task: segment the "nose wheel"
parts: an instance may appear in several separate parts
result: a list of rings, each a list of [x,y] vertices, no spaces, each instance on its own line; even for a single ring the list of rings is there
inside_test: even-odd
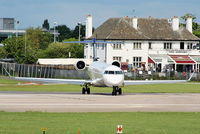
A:
[[[122,89],[117,86],[113,86],[113,90],[112,95],[115,96],[118,94],[121,95],[122,93]]]
[[[87,94],[85,93],[90,94],[90,89],[88,84],[84,84],[82,90],[82,94]]]

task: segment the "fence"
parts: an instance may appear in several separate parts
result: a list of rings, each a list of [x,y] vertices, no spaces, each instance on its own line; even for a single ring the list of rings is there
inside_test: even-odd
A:
[[[42,78],[61,78],[84,79],[89,79],[89,77],[87,73],[87,71],[78,71],[73,69],[73,67],[65,66],[36,65],[18,64],[14,63],[10,63],[0,62],[0,75],[3,76],[23,77]],[[153,80],[157,79],[156,80],[162,79],[173,80],[179,79],[177,80],[186,80],[190,78],[193,78],[190,80],[200,81],[200,73],[177,72],[161,72],[163,73],[157,72],[126,72],[125,75],[125,79],[138,80],[143,80],[147,79],[149,80],[153,79]]]
[[[81,71],[71,70],[67,67],[63,66],[56,66],[38,65],[32,65],[22,64],[10,63],[6,63],[0,62],[0,75],[5,76],[20,77],[24,77],[41,78],[65,78],[82,79],[89,79],[89,76],[88,76],[86,71]]]
[[[141,73],[137,72],[129,72],[125,73],[125,79],[134,80],[147,80],[145,79],[152,80],[189,80],[189,79],[193,81],[200,81],[200,73],[190,72],[178,72],[173,71],[169,72],[139,72]]]

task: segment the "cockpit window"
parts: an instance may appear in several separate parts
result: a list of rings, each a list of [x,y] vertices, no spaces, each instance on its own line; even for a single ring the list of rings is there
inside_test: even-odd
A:
[[[104,74],[123,74],[123,72],[121,71],[105,71]]]
[[[105,71],[104,74],[109,74],[109,71]]]
[[[109,71],[109,74],[114,74],[116,72],[114,71]]]

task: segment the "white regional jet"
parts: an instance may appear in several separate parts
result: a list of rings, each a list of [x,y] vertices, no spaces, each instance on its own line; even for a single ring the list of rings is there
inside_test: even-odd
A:
[[[91,79],[90,81],[85,81],[83,85],[82,92],[82,94],[85,94],[87,91],[87,94],[90,94],[90,89],[89,87],[90,85],[98,87],[113,87],[113,90],[112,95],[117,95],[117,93],[121,95],[122,94],[122,90],[120,87],[124,85],[124,75],[123,71],[117,66],[120,66],[120,64],[116,61],[111,65],[105,63],[100,61],[94,61],[88,68],[88,74]],[[83,61],[79,61],[78,63],[77,61],[76,67],[78,70],[83,69],[85,68],[85,64]]]

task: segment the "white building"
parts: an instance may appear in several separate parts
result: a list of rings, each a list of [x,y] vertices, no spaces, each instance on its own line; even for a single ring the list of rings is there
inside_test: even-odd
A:
[[[180,26],[178,17],[174,17],[171,19],[159,19],[150,17],[148,18],[132,18],[128,17],[118,18],[111,18],[106,21],[94,31],[93,35],[91,31],[92,23],[92,16],[88,15],[86,23],[86,28],[88,27],[86,35],[86,38],[90,39],[95,38],[98,40],[110,41],[117,42],[113,44],[97,44],[96,52],[98,57],[103,61],[107,63],[112,63],[115,59],[123,63],[126,63],[134,69],[138,68],[147,70],[152,69],[157,69],[157,71],[164,71],[168,69],[173,70],[181,71],[185,71],[200,70],[200,51],[196,47],[200,40],[199,38],[192,34],[192,18],[188,18],[186,22],[186,27]],[[93,57],[93,52],[92,43],[85,46],[84,52],[85,58],[92,59]]]

